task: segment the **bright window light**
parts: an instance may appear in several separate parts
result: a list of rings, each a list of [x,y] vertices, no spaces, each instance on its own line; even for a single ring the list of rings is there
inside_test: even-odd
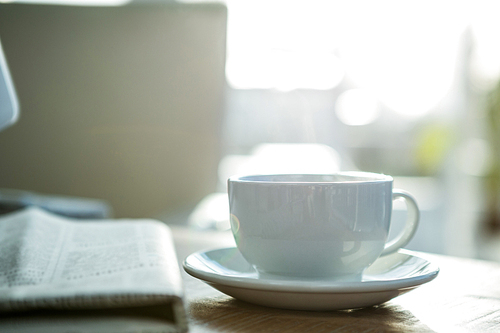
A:
[[[357,8],[348,8],[348,17],[356,17],[355,21],[346,19],[343,23],[345,34],[340,46],[341,58],[346,65],[349,78],[353,80],[357,86],[371,90],[386,106],[405,116],[423,116],[435,107],[444,97],[451,87],[457,68],[457,57],[465,29],[468,23],[464,4],[459,2],[443,1],[367,1]]]
[[[372,123],[379,115],[379,108],[377,100],[372,94],[365,90],[361,89],[352,89],[344,92],[338,97],[335,105],[336,115],[342,122],[348,125],[355,126],[366,125]]]
[[[344,71],[339,59],[334,54],[323,52],[303,52],[284,50],[262,50],[258,51],[241,52],[240,57],[234,55],[228,58],[226,72],[228,82],[233,88],[242,89],[250,89],[254,88],[265,89],[276,89],[282,91],[289,91],[300,88],[322,90],[334,89],[341,81],[344,75]]]
[[[490,1],[479,1],[474,3],[475,4],[472,16],[472,28],[474,39],[473,59],[472,63],[474,79],[480,87],[487,90],[492,88],[497,82],[500,75],[500,45],[499,41],[500,23],[498,19],[498,14],[500,11],[500,2]]]
[[[230,86],[237,89],[277,89],[281,90],[306,89],[332,89],[338,86],[343,79],[356,87],[371,91],[380,102],[396,112],[409,117],[422,116],[437,106],[450,89],[457,70],[457,59],[464,32],[469,22],[467,3],[448,0],[434,1],[424,0],[420,2],[392,0],[368,1],[339,1],[317,0],[313,1],[253,0],[227,0],[228,10],[228,27],[226,76]]]
[[[305,2],[297,1],[228,0],[228,28],[226,77],[230,86],[237,89],[276,89],[286,91],[303,88],[323,90],[332,89],[340,83],[344,76],[344,68],[336,53],[336,42],[332,43],[333,32],[336,31],[331,15],[323,10],[330,5],[328,1],[309,1]]]

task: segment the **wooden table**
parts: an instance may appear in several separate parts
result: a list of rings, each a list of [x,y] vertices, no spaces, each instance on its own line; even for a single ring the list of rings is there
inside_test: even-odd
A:
[[[182,271],[184,282],[186,299],[185,303],[189,319],[189,332],[340,332],[500,332],[500,264],[491,262],[420,253],[419,255],[440,265],[440,273],[436,279],[408,293],[381,305],[360,310],[320,312],[281,310],[249,304],[225,295]],[[200,250],[235,245],[230,232],[196,231],[181,227],[174,227],[173,232],[180,265],[185,257],[191,253]]]

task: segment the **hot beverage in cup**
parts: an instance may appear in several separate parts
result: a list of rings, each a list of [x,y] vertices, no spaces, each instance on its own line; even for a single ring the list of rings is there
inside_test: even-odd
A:
[[[415,233],[419,219],[419,212],[416,202],[409,193],[399,190],[393,190],[393,178],[387,175],[359,172],[347,172],[345,173],[318,175],[314,174],[254,175],[231,177],[228,181],[231,227],[238,249],[249,263],[253,264],[259,272],[298,277],[341,277],[358,276],[379,257],[396,251],[407,244]],[[387,243],[390,225],[393,199],[403,198],[407,203],[408,217],[404,229],[399,236]]]

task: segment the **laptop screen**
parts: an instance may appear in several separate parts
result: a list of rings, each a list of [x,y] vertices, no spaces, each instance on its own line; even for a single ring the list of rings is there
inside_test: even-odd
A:
[[[7,65],[3,51],[1,43],[0,44],[0,131],[12,124],[17,120],[19,111],[19,106],[17,98],[9,71]]]

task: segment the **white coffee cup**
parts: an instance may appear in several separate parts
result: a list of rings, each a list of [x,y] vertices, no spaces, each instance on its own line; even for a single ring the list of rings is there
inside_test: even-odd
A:
[[[393,177],[385,175],[361,172],[347,172],[327,175],[300,174],[232,176],[228,181],[231,227],[238,248],[246,260],[255,266],[259,272],[297,277],[358,276],[379,257],[396,251],[407,244],[415,233],[419,219],[419,211],[415,200],[409,193],[399,190],[393,190]],[[395,239],[387,243],[387,239],[390,226],[393,200],[401,198],[406,201],[408,216],[404,229]]]

